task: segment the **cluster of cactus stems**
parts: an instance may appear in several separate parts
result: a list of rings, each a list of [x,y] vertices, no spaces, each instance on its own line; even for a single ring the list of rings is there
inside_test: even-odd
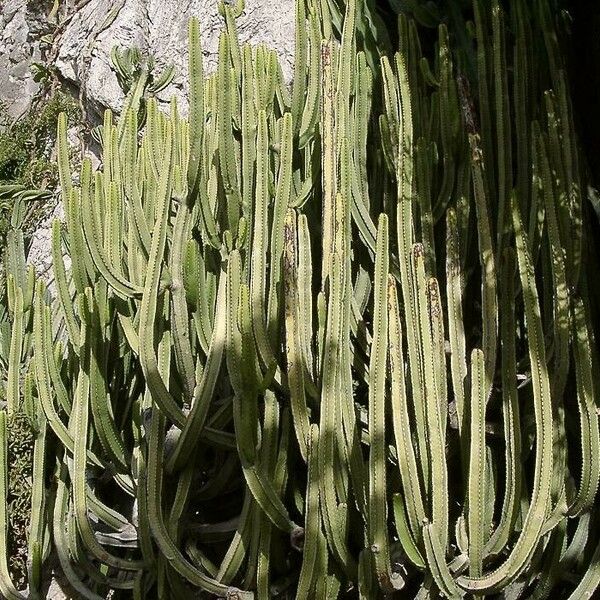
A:
[[[25,260],[18,232],[11,232],[7,262],[10,329],[5,408],[0,411],[0,593],[9,600],[39,597],[50,554],[54,552],[75,598],[99,599],[110,589],[119,597],[263,599],[404,598],[590,598],[600,581],[600,512],[596,507],[600,462],[597,389],[599,364],[594,332],[597,308],[585,277],[596,264],[586,244],[591,224],[557,26],[546,2],[513,1],[506,13],[496,1],[474,0],[474,77],[459,69],[446,25],[440,24],[433,57],[422,53],[417,22],[399,14],[397,52],[379,57],[364,48],[368,2],[297,2],[296,63],[291,88],[285,85],[275,51],[238,43],[236,20],[241,7],[223,3],[218,69],[205,76],[198,21],[189,24],[189,115],[183,119],[174,100],[167,114],[150,98],[145,104],[145,126],[138,123],[141,95],[134,85],[118,121],[107,111],[102,130],[102,166],[97,172],[86,157],[73,183],[64,117],[58,123],[58,162],[66,227],[55,221],[51,232],[55,299]],[[7,564],[7,415],[25,412],[34,432],[27,592],[16,590]]]

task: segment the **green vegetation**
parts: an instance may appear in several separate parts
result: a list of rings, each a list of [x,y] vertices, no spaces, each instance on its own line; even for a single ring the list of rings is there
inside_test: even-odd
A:
[[[19,411],[11,416],[7,421],[7,428],[10,433],[10,437],[8,441],[8,490],[7,503],[9,518],[8,523],[9,537],[8,544],[9,568],[13,576],[15,584],[20,589],[24,588],[27,583],[27,544],[31,502],[34,434],[29,420],[23,412]]]
[[[5,111],[0,108],[0,183],[12,183],[25,185],[31,188],[52,189],[57,186],[57,173],[56,164],[50,157],[59,114],[65,112],[71,124],[77,122],[79,111],[76,101],[67,93],[57,90],[48,99],[39,101],[26,115],[15,122],[10,121]]]
[[[24,205],[25,212],[19,211],[20,223],[11,226],[24,226],[27,238],[36,228],[40,217],[44,215],[45,203],[58,186],[58,173],[56,163],[51,154],[55,144],[56,130],[59,114],[65,113],[70,123],[76,123],[79,115],[79,109],[75,100],[69,95],[58,89],[46,99],[37,99],[27,114],[12,123],[5,110],[0,105],[0,260],[3,255],[15,203],[20,200]]]
[[[102,166],[97,172],[86,158],[73,181],[65,113],[58,117],[57,166],[67,225],[52,224],[52,253],[56,298],[26,265],[22,231],[14,224],[7,238],[7,311],[0,327],[5,406],[0,411],[0,592],[11,600],[24,599],[19,570],[6,559],[12,529],[8,430],[18,414],[33,437],[29,526],[26,540],[28,597],[38,598],[50,551],[54,551],[76,598],[159,598],[218,597],[236,600],[279,598],[591,598],[600,582],[598,370],[598,258],[592,249],[593,208],[586,198],[587,174],[577,140],[563,58],[564,19],[543,2],[473,2],[473,12],[436,12],[433,2],[388,2],[398,21],[389,25],[370,1],[308,3],[297,1],[296,64],[291,90],[285,84],[274,50],[239,44],[235,19],[244,3],[220,5],[224,21],[217,72],[204,76],[199,21],[189,22],[189,114],[183,119],[175,100],[164,114],[139,82],[130,86],[123,114],[117,119],[107,110],[101,130]],[[136,54],[118,54],[125,80]]]

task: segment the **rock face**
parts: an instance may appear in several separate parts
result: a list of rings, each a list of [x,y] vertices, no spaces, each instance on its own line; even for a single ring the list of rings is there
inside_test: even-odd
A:
[[[41,61],[41,55],[39,38],[43,31],[43,18],[38,9],[31,9],[26,0],[7,0],[0,3],[0,101],[11,118],[17,118],[26,111],[32,98],[37,91],[39,85],[34,82],[30,67],[31,63]]]
[[[99,115],[104,108],[119,109],[122,103],[122,91],[111,68],[110,53],[113,47],[137,47],[145,54],[153,56],[159,69],[172,64],[176,69],[172,84],[159,95],[164,101],[174,94],[184,100],[187,93],[187,25],[190,16],[197,16],[200,21],[206,70],[210,71],[216,63],[219,33],[223,26],[223,20],[218,13],[219,0],[81,0],[77,2],[60,0],[64,10],[62,22],[66,24],[55,38],[54,47],[47,51],[47,59],[63,78],[82,91],[86,107]],[[46,18],[50,8],[38,0],[7,0],[0,3],[0,100],[8,106],[11,115],[16,116],[24,111],[37,88],[30,71],[30,63],[42,60],[39,36],[52,30]],[[276,3],[265,0],[246,0],[244,12],[237,22],[240,42],[265,43],[279,52],[285,79],[291,79],[294,38],[294,0],[281,0]]]
[[[115,109],[120,107],[122,96],[117,80],[110,67],[110,51],[115,46],[140,48],[144,53],[154,57],[159,68],[172,64],[175,68],[175,77],[171,86],[161,93],[161,98],[166,99],[174,94],[184,99],[187,92],[187,24],[190,16],[197,16],[200,20],[205,61],[208,71],[216,62],[219,34],[224,20],[218,15],[218,0],[102,0],[90,0],[78,11],[62,35],[56,65],[64,77],[83,86],[86,97],[94,103]],[[285,76],[291,78],[291,62],[294,40],[293,28],[294,12],[294,0],[285,0],[275,3],[262,0],[247,0],[243,15],[238,20],[240,41],[264,42],[279,51]]]

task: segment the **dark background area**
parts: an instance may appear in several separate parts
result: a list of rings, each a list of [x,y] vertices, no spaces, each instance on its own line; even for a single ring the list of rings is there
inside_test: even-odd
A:
[[[573,18],[569,70],[573,94],[574,112],[578,131],[585,155],[588,161],[594,185],[598,186],[600,182],[600,3],[593,0],[572,0],[568,3],[570,12]]]

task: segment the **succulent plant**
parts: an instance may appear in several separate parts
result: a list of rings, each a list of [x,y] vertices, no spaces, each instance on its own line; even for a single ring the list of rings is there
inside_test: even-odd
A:
[[[198,20],[189,21],[189,115],[183,118],[174,99],[166,115],[150,97],[141,134],[137,106],[129,105],[117,120],[107,111],[102,129],[102,167],[95,171],[87,158],[73,184],[64,116],[58,125],[58,162],[67,229],[53,223],[52,250],[57,297],[54,301],[21,259],[10,262],[8,289],[11,335],[6,407],[0,413],[0,543],[6,547],[6,420],[21,404],[35,432],[28,593],[35,598],[50,547],[79,598],[100,598],[111,588],[135,598],[200,596],[233,598],[440,597],[589,598],[600,582],[597,495],[600,461],[597,395],[596,300],[584,275],[599,264],[587,245],[592,224],[556,25],[544,2],[515,1],[506,14],[498,2],[474,2],[477,80],[458,70],[447,25],[439,24],[434,56],[423,55],[417,23],[401,11],[398,22],[399,48],[375,59],[364,40],[369,3],[297,1],[296,65],[291,90],[286,86],[274,51],[239,43],[235,20],[244,6],[224,3],[217,72],[204,76]],[[20,598],[6,563],[0,559],[0,591],[9,598]]]

